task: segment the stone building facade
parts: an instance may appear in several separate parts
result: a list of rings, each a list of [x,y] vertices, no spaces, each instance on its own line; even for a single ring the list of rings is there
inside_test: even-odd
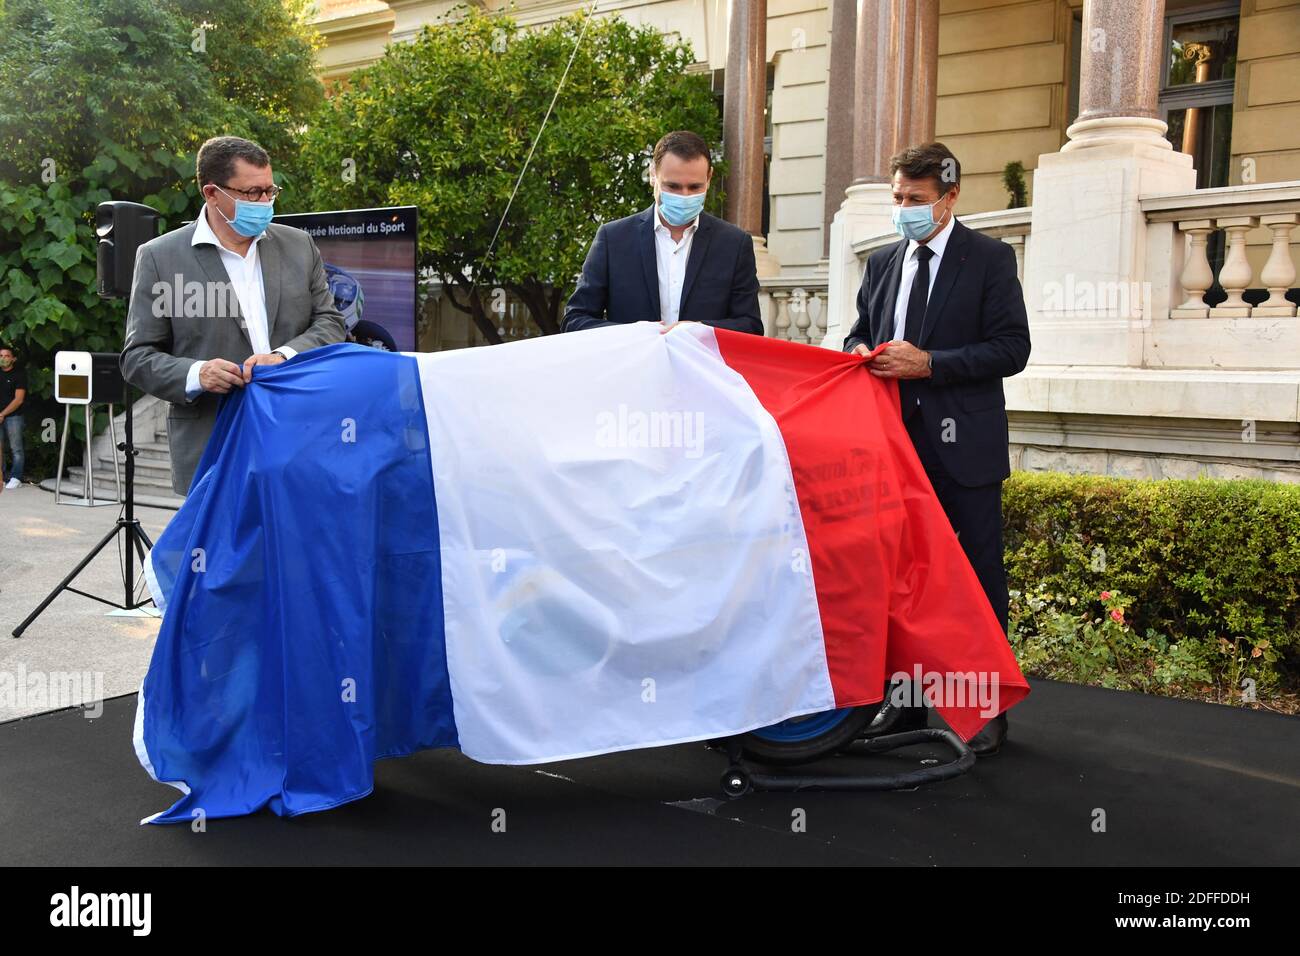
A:
[[[906,143],[938,138],[950,146],[964,164],[959,219],[1012,245],[1020,261],[1034,344],[1030,368],[1006,384],[1015,466],[1143,476],[1252,476],[1300,482],[1300,330],[1296,272],[1300,227],[1300,0],[729,0],[606,0],[596,13],[648,24],[691,43],[698,72],[711,74],[723,111],[732,218],[756,238],[769,334],[836,348],[853,319],[853,299],[866,255],[892,241],[886,160]],[[323,0],[317,25],[324,38],[321,75],[333,84],[456,9],[448,0]],[[422,348],[477,345],[471,330],[435,302]],[[542,24],[580,8],[573,0],[519,0],[511,8],[521,24]],[[509,336],[529,334],[521,316],[502,317]],[[504,7],[496,0],[476,0],[486,10]],[[1022,196],[1013,166],[1023,168]]]

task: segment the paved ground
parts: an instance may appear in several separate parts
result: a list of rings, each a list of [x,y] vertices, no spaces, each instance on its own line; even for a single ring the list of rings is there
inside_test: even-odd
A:
[[[83,683],[91,689],[102,688],[94,697],[110,697],[135,691],[147,669],[158,627],[156,619],[106,617],[111,608],[82,596],[66,593],[59,596],[16,641],[10,634],[113,525],[121,509],[117,506],[89,507],[54,504],[54,495],[30,484],[0,494],[0,675],[30,678],[32,674],[91,672],[91,678]],[[124,593],[118,547],[111,543],[83,572],[72,586],[121,603]],[[49,709],[50,703],[39,695],[22,694],[23,700],[0,695],[0,721]],[[154,540],[176,512],[142,507],[136,511],[146,532]],[[137,590],[143,595],[143,583],[137,582]]]

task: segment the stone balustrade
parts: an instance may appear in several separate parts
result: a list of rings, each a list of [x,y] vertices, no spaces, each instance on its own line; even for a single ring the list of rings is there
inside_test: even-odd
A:
[[[1282,182],[1197,190],[1185,193],[1155,195],[1141,199],[1142,210],[1151,224],[1172,223],[1183,241],[1171,250],[1176,260],[1177,301],[1168,312],[1171,319],[1204,319],[1288,318],[1297,316],[1297,302],[1286,297],[1296,283],[1297,271],[1292,235],[1300,224],[1300,182]],[[1210,260],[1210,239],[1216,233],[1222,233],[1225,250],[1217,278],[1226,298],[1211,305],[1206,298],[1216,279]],[[1268,254],[1257,270],[1248,257],[1248,236],[1259,228],[1266,231]],[[1263,290],[1246,298],[1246,290]]]
[[[815,275],[788,277],[789,276],[766,277],[760,279],[760,309],[765,335],[803,344],[820,345],[826,333],[827,279]]]

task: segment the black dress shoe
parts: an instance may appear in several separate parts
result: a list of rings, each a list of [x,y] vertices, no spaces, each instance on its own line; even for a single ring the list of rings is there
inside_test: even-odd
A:
[[[912,705],[896,706],[887,695],[881,705],[880,709],[863,734],[864,738],[898,733],[926,728],[928,724],[928,709],[923,705]]]
[[[1008,722],[1006,714],[1002,713],[987,723],[976,736],[967,743],[970,748],[977,756],[985,757],[997,754],[1006,739],[1008,731]]]

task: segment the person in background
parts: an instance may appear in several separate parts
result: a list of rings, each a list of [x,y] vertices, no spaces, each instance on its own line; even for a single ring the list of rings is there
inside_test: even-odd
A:
[[[759,290],[752,237],[737,227],[702,211],[713,172],[710,151],[704,139],[690,131],[674,131],[661,138],[652,152],[654,204],[641,212],[600,226],[590,248],[577,287],[567,303],[563,324],[564,332],[642,321],[660,322],[665,331],[679,322],[692,322],[763,335],[758,299]]]
[[[177,494],[187,494],[206,443],[215,426],[220,396],[251,382],[254,366],[280,364],[300,352],[345,340],[344,323],[329,288],[321,256],[312,238],[301,229],[271,223],[279,187],[274,183],[270,157],[258,144],[236,136],[210,138],[198,151],[196,175],[203,202],[195,221],[149,241],[138,249],[120,367],[127,382],[170,403],[168,425],[173,487]],[[212,292],[233,291],[235,302],[227,295],[208,295],[203,299],[220,304],[215,313],[189,314],[188,307],[175,315],[179,291],[194,281]]]
[[[22,410],[27,394],[27,372],[18,364],[14,350],[5,344],[0,349],[0,445],[7,449],[12,461],[9,480],[3,486],[10,490],[18,488],[23,478],[24,460],[23,430],[24,424]],[[3,451],[0,451],[0,477],[4,475]]]
[[[1008,244],[965,227],[954,215],[960,192],[961,163],[943,143],[933,142],[910,147],[891,158],[893,221],[900,241],[877,250],[868,258],[857,300],[857,320],[845,342],[843,350],[864,356],[886,342],[884,350],[863,365],[875,377],[898,380],[901,415],[915,450],[1004,631],[1008,623],[1008,594],[1002,540],[1001,483],[1010,476],[1008,423],[1002,382],[1025,369],[1031,350],[1030,331],[1014,252]],[[1007,735],[1007,718],[1003,712],[970,741],[971,750],[982,757],[997,753]]]

